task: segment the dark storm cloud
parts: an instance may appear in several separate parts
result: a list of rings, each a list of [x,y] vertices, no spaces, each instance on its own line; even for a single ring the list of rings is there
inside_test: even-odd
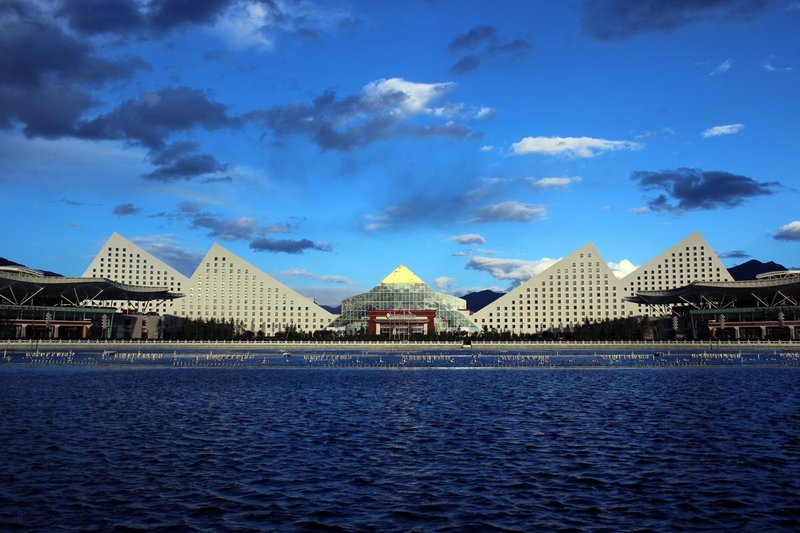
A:
[[[138,100],[128,100],[110,112],[79,124],[76,133],[80,137],[99,140],[122,140],[135,141],[154,149],[162,148],[166,139],[174,133],[201,127],[210,130],[235,126],[236,121],[228,116],[224,105],[210,100],[201,91],[187,87],[175,87],[153,92],[143,93]]]
[[[587,0],[584,5],[583,25],[585,29],[597,39],[609,41],[626,39],[638,35],[651,32],[668,32],[704,20],[740,21],[751,19],[776,6],[777,2],[770,0],[644,0],[634,1],[624,0]]]
[[[288,239],[257,238],[250,243],[250,248],[256,251],[279,252],[293,254],[300,254],[307,250],[331,251],[332,247],[327,243],[316,243],[307,239],[294,240]]]
[[[142,208],[134,206],[132,203],[127,203],[118,205],[113,208],[112,214],[118,216],[122,216],[135,215],[141,213]]]
[[[31,4],[25,4],[15,10],[7,4],[0,11],[0,129],[9,129],[21,122],[27,136],[59,137],[73,134],[76,121],[96,103],[90,91],[108,82],[131,78],[138,69],[150,68],[140,59],[132,56],[113,60],[99,57],[91,43],[82,41],[66,33],[54,23],[48,20]]]
[[[261,123],[278,136],[295,135],[307,135],[320,149],[346,151],[391,137],[426,137],[437,136],[467,138],[477,136],[470,129],[451,120],[443,124],[420,124],[410,122],[411,116],[397,111],[410,96],[400,91],[390,91],[378,94],[374,93],[349,96],[339,99],[333,90],[329,89],[308,104],[294,104],[274,107],[246,114],[241,119]]]
[[[674,212],[692,210],[712,209],[737,206],[747,199],[758,196],[774,194],[775,190],[782,185],[778,182],[759,182],[751,178],[720,171],[706,171],[690,168],[675,169],[658,172],[636,171],[630,176],[644,190],[659,190],[664,192],[647,202],[651,210],[663,212]]]
[[[452,65],[448,72],[455,74],[461,74],[477,70],[481,67],[484,62],[497,62],[498,60],[517,61],[525,57],[533,50],[533,46],[527,39],[517,38],[506,42],[501,38],[497,29],[491,26],[478,26],[466,32],[458,35],[448,44],[448,51],[453,54],[468,52]]]
[[[218,15],[233,2],[229,0],[153,0],[143,5],[135,0],[64,0],[61,4],[58,14],[66,19],[73,30],[86,34],[109,33],[162,33],[169,30],[193,24],[203,25],[213,23]]]
[[[219,181],[225,180],[230,181],[230,177],[212,176],[207,176],[227,171],[229,165],[220,162],[210,154],[196,154],[197,144],[189,141],[179,141],[171,144],[160,150],[153,150],[148,157],[149,161],[158,167],[155,171],[145,175],[145,179],[159,181],[166,181],[189,180],[202,176]]]

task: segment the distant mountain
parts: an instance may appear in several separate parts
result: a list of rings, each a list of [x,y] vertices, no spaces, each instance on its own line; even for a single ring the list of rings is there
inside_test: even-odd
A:
[[[4,258],[0,257],[0,267],[7,266],[16,266],[23,267],[24,265],[8,260]]]
[[[333,314],[341,314],[341,305],[337,306],[332,306],[324,305],[320,304],[320,307]]]
[[[772,261],[764,263],[755,259],[753,259],[739,265],[727,269],[736,282],[737,281],[756,279],[756,276],[761,273],[787,270],[787,268]]]
[[[4,258],[0,257],[0,267],[7,266],[15,266],[17,267],[30,268],[25,265],[20,264]],[[41,270],[42,274],[49,277],[64,277],[59,274],[54,272]]]
[[[466,294],[460,297],[467,301],[467,307],[471,312],[476,312],[488,305],[505,294],[505,293],[493,291],[489,289]]]

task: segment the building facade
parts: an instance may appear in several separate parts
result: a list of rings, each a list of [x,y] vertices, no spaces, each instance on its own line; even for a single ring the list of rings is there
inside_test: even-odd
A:
[[[102,302],[103,305],[111,305],[120,311],[148,312],[194,319],[233,321],[242,330],[262,333],[269,335],[289,329],[305,332],[313,332],[326,328],[335,316],[315,303],[312,298],[303,296],[218,244],[211,247],[190,278],[179,272],[118,233],[113,233],[84,272],[84,277],[100,277],[133,285],[147,285],[167,287],[171,292],[183,293],[184,297],[173,301],[150,303],[124,301]]]
[[[477,325],[469,318],[465,300],[451,295],[435,292],[409,269],[402,264],[370,291],[342,300],[342,314],[333,322],[332,327],[349,334],[359,332],[392,337],[406,337],[436,333],[458,331],[478,331]]]
[[[732,277],[703,237],[697,231],[622,278],[616,276],[593,244],[588,243],[474,314],[472,318],[483,330],[507,331],[517,334],[533,334],[548,331],[568,331],[571,327],[581,324],[650,314],[669,315],[670,306],[655,307],[625,301],[639,291],[650,290],[664,290],[682,286],[697,280],[714,281],[732,281]]]

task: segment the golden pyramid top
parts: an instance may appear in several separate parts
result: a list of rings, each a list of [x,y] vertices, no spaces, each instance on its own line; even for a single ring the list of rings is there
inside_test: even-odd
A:
[[[425,283],[404,265],[400,265],[385,278],[381,282],[381,284],[423,284]]]

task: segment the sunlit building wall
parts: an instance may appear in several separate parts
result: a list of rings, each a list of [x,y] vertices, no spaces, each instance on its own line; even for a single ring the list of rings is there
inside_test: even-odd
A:
[[[534,333],[550,330],[564,330],[580,324],[642,315],[654,309],[624,301],[626,297],[635,295],[637,290],[662,290],[681,286],[696,280],[715,281],[732,281],[732,277],[703,237],[696,232],[622,278],[617,278],[594,245],[588,243],[477,312],[472,317],[482,329],[520,333]],[[658,314],[669,314],[669,308],[655,309]]]
[[[154,312],[195,319],[210,319],[232,321],[243,330],[256,332],[260,331],[268,335],[291,328],[305,332],[321,331],[336,317],[309,298],[286,286],[230,251],[217,244],[211,247],[191,277],[187,277],[121,235],[114,232],[84,272],[84,277],[101,277],[134,285],[166,287],[171,291],[182,293],[185,297],[169,302],[151,303],[146,308],[143,303],[126,301],[102,302],[119,310],[134,310],[138,312]]]

